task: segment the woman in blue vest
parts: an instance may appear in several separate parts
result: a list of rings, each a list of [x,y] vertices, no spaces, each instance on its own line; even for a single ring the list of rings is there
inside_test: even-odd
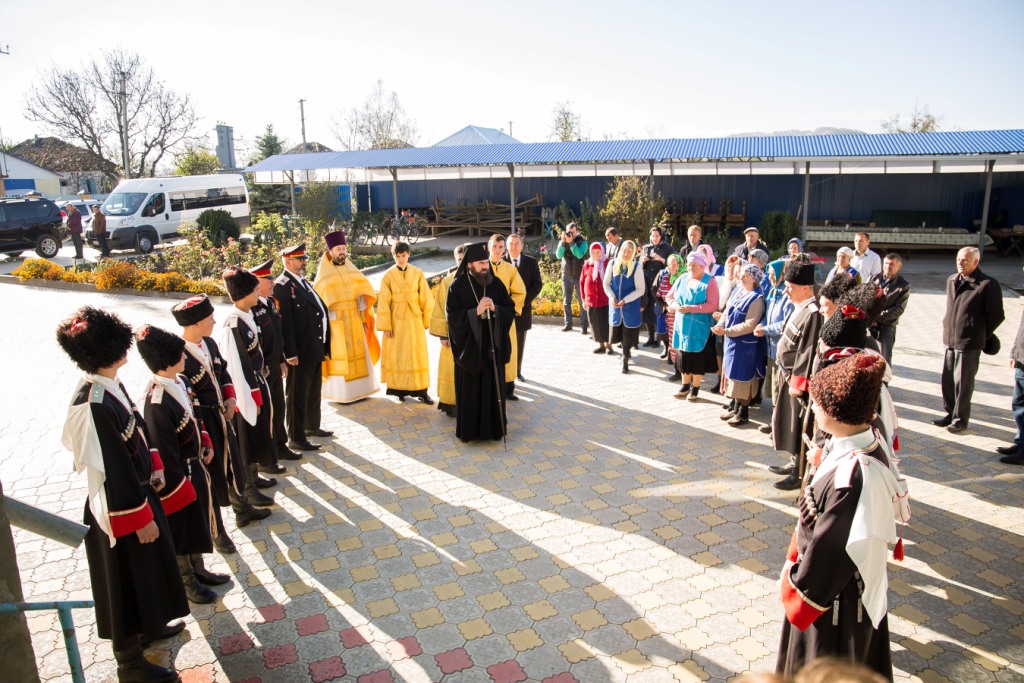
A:
[[[759,384],[765,373],[764,339],[754,335],[754,331],[761,322],[765,309],[764,300],[758,284],[764,279],[764,273],[757,265],[749,264],[744,267],[741,278],[742,290],[727,309],[726,314],[712,330],[715,335],[724,336],[724,372],[727,382],[725,396],[733,400],[720,416],[732,426],[738,426],[748,422],[750,402],[758,392]]]
[[[701,251],[695,250],[687,256],[687,277],[679,277],[669,296],[675,315],[672,337],[672,345],[676,350],[676,361],[682,384],[679,390],[674,394],[675,398],[696,401],[705,372],[715,369],[715,356],[707,351],[713,319],[712,314],[717,310],[719,303],[717,282],[707,271],[708,261]]]
[[[622,373],[629,374],[628,366],[632,350],[638,343],[640,327],[642,323],[641,304],[640,300],[645,290],[645,282],[642,268],[638,267],[635,257],[636,245],[631,241],[625,241],[617,258],[606,268],[603,281],[605,291],[609,299],[609,317],[612,328],[611,343],[621,343],[623,350]]]

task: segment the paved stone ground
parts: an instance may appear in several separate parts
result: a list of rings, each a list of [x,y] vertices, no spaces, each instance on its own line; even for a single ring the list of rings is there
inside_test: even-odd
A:
[[[732,680],[738,672],[773,669],[782,613],[774,588],[794,519],[794,495],[777,492],[766,466],[780,462],[755,427],[733,430],[717,419],[721,400],[710,396],[695,404],[674,401],[665,363],[643,352],[633,374],[620,375],[618,358],[592,357],[588,338],[542,324],[529,334],[520,402],[511,405],[509,442],[464,446],[453,438],[454,424],[433,408],[378,396],[351,406],[324,405],[324,426],[336,433],[321,453],[303,459],[281,480],[272,517],[239,531],[227,522],[241,553],[211,563],[235,577],[214,606],[196,606],[186,632],[149,650],[150,658],[179,668],[185,681],[532,681],[563,682]],[[991,449],[1012,439],[1011,376],[1003,356],[982,359],[971,429],[958,437],[929,425],[939,412],[941,294],[916,290],[899,333],[893,393],[901,418],[902,468],[911,481],[914,518],[906,532],[907,560],[891,564],[890,630],[898,681],[1024,681],[1024,589],[1017,580],[1024,569],[1024,469],[1000,465]],[[76,372],[52,341],[57,319],[85,303],[114,308],[133,324],[151,322],[173,328],[167,301],[7,286],[0,298],[4,351],[0,367],[8,392],[0,418],[0,473],[7,493],[73,519],[80,519],[86,485],[58,440]],[[15,538],[25,593],[29,600],[90,599],[85,554],[17,530]],[[30,619],[37,662],[45,681],[70,680],[56,615],[36,612]],[[75,612],[88,681],[114,680],[110,645],[97,639],[89,609]],[[1002,338],[1008,347],[1021,317],[1020,299],[1008,291]],[[145,382],[143,365],[134,351],[122,377],[135,397]],[[922,290],[942,280],[921,271]]]

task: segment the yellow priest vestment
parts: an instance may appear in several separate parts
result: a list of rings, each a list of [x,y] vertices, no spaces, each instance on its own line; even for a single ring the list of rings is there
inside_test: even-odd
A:
[[[454,359],[450,346],[442,345],[438,365],[437,389],[438,401],[443,406],[456,406],[456,399],[454,377]],[[443,339],[448,339],[448,328],[446,316],[446,303],[448,290],[454,277],[454,273],[450,273],[442,279],[435,293],[429,331],[433,335]]]
[[[491,262],[491,268],[493,273],[505,286],[515,306],[515,315],[519,316],[525,303],[526,291],[525,284],[517,269],[512,263],[503,260],[496,263]],[[514,324],[509,331],[509,340],[511,351],[510,359],[505,368],[505,382],[512,382],[516,380],[517,374],[517,336]]]
[[[389,269],[381,281],[376,320],[379,331],[393,333],[392,338],[384,337],[381,367],[381,380],[390,390],[417,391],[428,389],[430,383],[429,360],[426,339],[426,331],[429,327],[433,301],[423,271],[409,264],[403,272],[396,265]]]
[[[380,346],[376,335],[373,308],[377,296],[369,280],[349,260],[342,266],[335,265],[326,252],[320,262],[313,288],[326,304],[331,330],[331,346],[328,359],[322,365],[323,382],[321,396],[330,401],[348,403],[370,396],[379,389],[373,368],[380,358]]]

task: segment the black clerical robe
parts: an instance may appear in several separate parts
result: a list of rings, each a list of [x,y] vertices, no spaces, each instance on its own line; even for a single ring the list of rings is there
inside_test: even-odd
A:
[[[484,286],[475,281],[468,273],[463,272],[456,275],[448,291],[446,310],[450,342],[455,364],[456,416],[456,436],[465,441],[480,439],[501,439],[506,432],[504,377],[504,367],[511,357],[509,331],[515,319],[515,306],[505,286],[496,278]],[[485,296],[491,298],[496,308],[489,320],[479,317],[476,311],[479,300]]]

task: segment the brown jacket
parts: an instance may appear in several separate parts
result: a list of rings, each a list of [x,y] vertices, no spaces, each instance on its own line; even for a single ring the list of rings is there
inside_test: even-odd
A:
[[[91,230],[93,235],[102,235],[106,233],[106,217],[101,211],[93,213],[93,217],[91,225]]]

